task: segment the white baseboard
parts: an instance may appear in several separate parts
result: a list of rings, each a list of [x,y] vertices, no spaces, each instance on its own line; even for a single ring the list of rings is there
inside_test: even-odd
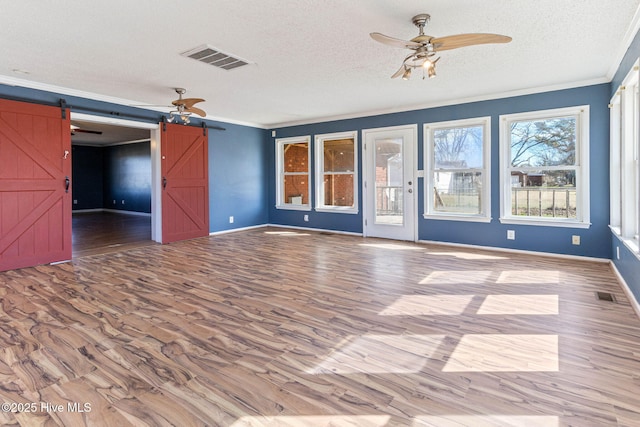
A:
[[[218,231],[210,232],[209,235],[212,236],[226,234],[242,231],[250,230],[259,228],[263,228],[267,226],[266,224],[262,224],[260,225],[250,226],[231,229]]]
[[[605,258],[601,258],[572,255],[523,250],[497,247],[476,245],[456,243],[424,240],[418,240],[417,243],[455,247],[471,249],[477,249],[491,251],[539,256],[558,258],[565,259],[596,262],[607,263],[612,260]]]
[[[293,226],[288,225],[272,224],[267,224],[268,227],[284,228],[320,232],[335,234],[338,234],[354,236],[362,236],[363,234],[361,233],[349,232],[330,229],[323,229],[307,227]]]
[[[81,213],[93,213],[102,212],[105,210],[101,208],[97,208],[95,209],[88,209],[72,210],[72,214]]]
[[[618,270],[614,262],[610,259],[610,264],[613,271],[624,292],[628,299],[638,318],[640,318],[640,305],[638,301],[623,277]]]

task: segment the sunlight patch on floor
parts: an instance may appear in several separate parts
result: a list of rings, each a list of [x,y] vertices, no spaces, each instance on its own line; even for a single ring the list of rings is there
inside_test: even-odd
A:
[[[307,233],[303,233],[292,231],[267,231],[263,233],[270,235],[287,236],[308,236],[311,234]]]
[[[370,243],[364,244],[359,244],[359,246],[370,247],[375,248],[395,250],[403,250],[424,251],[425,248],[413,245],[407,245],[395,243],[378,243],[374,244]]]
[[[476,314],[489,315],[559,315],[559,299],[558,295],[488,295]]]
[[[478,284],[487,283],[493,273],[492,271],[482,270],[440,270],[438,271],[434,271],[419,282],[421,284]]]
[[[503,415],[445,415],[441,416],[417,416],[412,427],[559,427],[559,420],[557,416],[551,416]]]
[[[559,368],[558,343],[558,336],[553,334],[541,335],[493,334],[468,334],[463,336],[443,369],[444,372],[557,372]]]
[[[524,284],[532,283],[549,284],[547,283],[556,284],[560,282],[560,272],[556,270],[515,270],[511,271],[502,271],[497,279],[496,283],[501,283]]]
[[[319,364],[306,373],[318,375],[318,374],[389,373],[406,374],[420,372],[429,359],[433,358],[446,335],[365,335],[350,337],[341,347]]]
[[[508,259],[508,257],[504,256],[491,255],[485,254],[474,253],[458,252],[429,252],[430,255],[443,256],[449,256],[467,260],[501,260]]]
[[[249,416],[241,417],[232,424],[231,427],[276,427],[315,427],[328,426],[343,427],[381,427],[386,426],[391,417],[387,415],[337,415],[319,416],[289,416],[257,417]]]
[[[458,315],[462,314],[473,299],[475,295],[403,295],[392,304],[379,313],[379,315],[390,316],[402,315],[407,316],[420,316],[453,315]]]

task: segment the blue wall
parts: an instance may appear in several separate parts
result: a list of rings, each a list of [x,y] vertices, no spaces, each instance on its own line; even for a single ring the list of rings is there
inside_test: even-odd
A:
[[[213,232],[264,224],[268,222],[267,178],[268,174],[267,157],[267,130],[231,124],[220,124],[225,127],[226,131],[220,131],[210,130],[209,135],[210,227]],[[234,223],[229,222],[229,216],[234,216]]]
[[[634,294],[637,301],[640,301],[640,259],[637,253],[631,252],[627,247],[613,232],[612,257],[614,264]],[[617,71],[611,84],[610,97],[615,93],[630,70],[635,62],[640,56],[640,32],[635,37],[625,55]],[[618,249],[620,254],[620,259],[616,258]]]
[[[268,220],[267,203],[267,178],[268,174],[266,149],[268,145],[267,132],[263,129],[216,121],[204,120],[207,126],[217,126],[227,129],[223,131],[213,129],[209,131],[210,232],[221,231],[227,229],[267,224]],[[62,97],[73,111],[101,116],[155,123],[161,122],[163,115],[159,112],[34,89],[16,86],[0,85],[0,98],[52,105],[58,105]],[[194,126],[198,126],[204,121],[194,118],[192,122]],[[234,215],[234,224],[228,224],[229,215]]]
[[[418,223],[418,239],[554,253],[606,258],[610,257],[611,236],[608,228],[609,218],[609,189],[608,185],[609,167],[608,141],[609,137],[609,113],[607,108],[610,91],[609,84],[598,85],[544,93],[376,116],[275,129],[277,138],[306,135],[314,136],[318,134],[358,130],[361,153],[362,129],[411,124],[418,124],[418,169],[423,170],[422,124],[426,123],[486,116],[491,116],[492,129],[491,133],[492,147],[491,163],[492,219],[490,224],[472,222],[429,220],[423,218],[423,180],[419,178]],[[588,229],[565,228],[523,225],[503,225],[499,223],[499,115],[573,106],[590,105],[590,141],[591,221],[593,225]],[[359,215],[281,210],[275,208],[275,138],[271,138],[271,146],[269,152],[271,168],[269,176],[269,218],[271,223],[362,233],[362,196],[359,203]],[[517,240],[506,239],[506,229],[515,229]],[[580,235],[582,244],[578,246],[571,244],[571,235]],[[359,166],[359,188],[362,188],[362,160],[360,155]],[[303,222],[303,215],[308,213],[310,222]]]
[[[100,209],[104,208],[103,199],[103,148],[99,147],[83,146],[74,146],[72,148],[72,189],[73,199],[78,202],[72,206],[74,210],[92,209]]]
[[[151,213],[151,154],[149,141],[138,143],[109,146],[104,148],[104,157],[103,206],[108,209],[147,213]]]

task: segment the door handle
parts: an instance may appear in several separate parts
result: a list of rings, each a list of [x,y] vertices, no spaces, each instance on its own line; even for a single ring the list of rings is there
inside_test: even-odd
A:
[[[412,189],[408,189],[408,191],[407,189],[408,193],[412,193]]]
[[[166,177],[163,177],[162,183],[163,189],[165,189],[167,184],[167,180]]]
[[[65,193],[67,193],[69,192],[70,180],[68,176],[66,176],[65,179]]]

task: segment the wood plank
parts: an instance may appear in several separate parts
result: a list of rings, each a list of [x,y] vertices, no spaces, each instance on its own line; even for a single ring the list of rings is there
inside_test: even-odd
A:
[[[151,245],[79,257],[71,263],[0,272],[0,399],[7,402],[91,403],[91,413],[2,413],[0,422],[10,425],[330,425],[402,426],[407,425],[635,425],[640,417],[640,322],[607,264],[526,255],[391,242],[375,239],[265,228],[162,245]],[[595,291],[613,292],[618,303],[596,300]]]

